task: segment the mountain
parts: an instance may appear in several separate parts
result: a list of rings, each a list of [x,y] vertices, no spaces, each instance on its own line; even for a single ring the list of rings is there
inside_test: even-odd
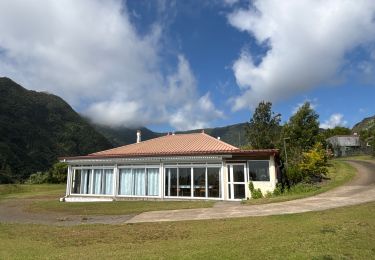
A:
[[[12,180],[25,180],[29,175],[38,171],[45,171],[56,161],[58,156],[70,156],[86,154],[100,150],[111,148],[112,144],[101,134],[96,131],[93,127],[70,107],[64,100],[57,96],[47,93],[28,90],[19,85],[8,78],[0,78],[0,183]]]
[[[137,129],[141,130],[142,134],[142,140],[146,140],[158,137],[168,133],[162,133],[154,132],[147,128],[143,127],[135,129],[123,127],[112,128],[107,126],[99,125],[92,123],[93,127],[104,136],[111,142],[113,146],[119,146],[127,144],[135,143],[136,139],[136,135]],[[246,123],[241,123],[223,127],[211,128],[199,129],[187,131],[181,131],[175,132],[179,134],[199,132],[203,130],[208,134],[214,137],[220,137],[224,141],[235,146],[241,146],[246,144],[245,138],[246,128]]]
[[[355,125],[354,126],[352,129],[352,132],[355,133],[361,133],[361,131],[367,130],[373,127],[375,127],[375,114],[374,116],[363,119],[363,120]]]

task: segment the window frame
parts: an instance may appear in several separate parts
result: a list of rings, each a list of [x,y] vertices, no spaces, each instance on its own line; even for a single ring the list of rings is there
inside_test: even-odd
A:
[[[264,182],[262,183],[267,183],[271,182],[270,164],[270,160],[265,160],[266,159],[262,160],[249,160],[247,161],[248,173],[248,182],[253,182],[260,183]],[[250,163],[253,162],[267,162],[268,166],[268,179],[267,181],[261,180],[262,181],[256,180],[251,180],[250,169]]]

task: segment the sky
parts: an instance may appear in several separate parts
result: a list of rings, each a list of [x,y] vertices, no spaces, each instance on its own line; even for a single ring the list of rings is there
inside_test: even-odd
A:
[[[257,1],[225,0],[198,1],[138,0],[119,1],[111,0],[28,0],[1,0],[0,5],[0,76],[9,77],[26,88],[60,95],[77,111],[97,123],[117,127],[122,126],[135,128],[143,125],[155,131],[170,131],[222,126],[248,121],[257,105],[263,100],[273,102],[273,112],[282,113],[282,121],[286,122],[304,102],[309,102],[319,115],[320,125],[323,129],[338,126],[351,127],[365,117],[375,115],[375,0],[267,0]]]

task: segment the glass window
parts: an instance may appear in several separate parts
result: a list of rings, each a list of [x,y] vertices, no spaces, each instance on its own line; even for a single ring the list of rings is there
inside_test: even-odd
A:
[[[89,194],[108,195],[113,194],[113,169],[76,169],[73,176],[72,183],[72,194]]]
[[[147,195],[150,196],[158,196],[159,194],[159,169],[157,168],[148,168],[147,171]]]
[[[234,189],[234,199],[241,199],[245,198],[245,185],[243,184],[235,184],[233,185]]]
[[[179,174],[178,181],[178,196],[191,196],[191,168],[179,168],[178,171],[178,176]]]
[[[206,197],[206,168],[193,168],[194,184],[194,197]]]
[[[270,181],[269,168],[269,161],[249,161],[249,176],[251,181]]]
[[[243,182],[245,181],[244,176],[244,165],[233,165],[233,182]]]
[[[220,168],[207,168],[207,179],[208,193],[208,197],[214,197],[216,198],[221,197],[221,191],[220,186],[221,188],[220,181]]]
[[[177,168],[167,168],[166,170],[166,174],[165,195],[168,196],[177,196]]]
[[[132,170],[131,168],[123,168],[119,170],[119,177],[120,181],[119,190],[119,195],[133,195],[134,193],[133,175]]]
[[[119,171],[120,184],[119,187],[119,195],[145,196],[159,196],[159,168],[121,168]]]
[[[74,175],[72,181],[72,193],[75,194],[90,194],[91,192],[92,183],[91,174],[91,170],[87,169],[75,169],[74,171]]]

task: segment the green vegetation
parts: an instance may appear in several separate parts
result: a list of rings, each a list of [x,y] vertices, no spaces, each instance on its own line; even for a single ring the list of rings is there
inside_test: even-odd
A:
[[[322,134],[323,134],[325,140],[326,139],[330,137],[338,135],[351,135],[351,129],[345,127],[339,126],[337,126],[332,129],[325,129]]]
[[[352,166],[345,162],[338,160],[333,160],[328,170],[325,180],[321,182],[317,183],[299,183],[290,187],[290,189],[285,189],[282,193],[279,185],[273,194],[260,199],[243,201],[243,203],[250,204],[261,204],[279,202],[297,199],[303,198],[316,195],[327,191],[342,185],[347,182],[351,180],[355,175],[355,170]]]
[[[279,142],[280,137],[281,125],[280,127],[281,115],[279,114],[275,114],[272,110],[272,102],[263,102],[259,103],[259,104],[254,113],[248,124],[247,131],[247,139],[250,147],[254,149],[269,149],[276,148],[277,143]]]
[[[31,203],[26,210],[32,212],[51,212],[75,215],[124,215],[140,213],[150,211],[152,211],[182,209],[201,208],[208,208],[213,206],[215,202],[213,201],[128,201],[106,202],[96,202],[74,203],[62,203],[55,199],[53,200],[42,200]]]
[[[60,162],[56,162],[48,171],[44,172],[40,172],[33,174],[31,174],[28,180],[28,183],[33,184],[54,183],[66,183],[67,179],[67,172],[68,164],[66,163]]]
[[[57,160],[57,156],[65,156],[82,155],[112,147],[108,141],[83,119],[62,99],[54,95],[42,92],[30,91],[25,89],[8,78],[0,78],[0,183],[19,182],[26,180],[31,174],[40,171],[45,171],[51,167]]]
[[[375,252],[375,203],[370,203],[357,206],[345,207],[326,211],[287,215],[218,220],[135,224],[119,225],[84,225],[65,227],[38,225],[0,224],[0,259],[34,259],[39,258],[58,259],[106,259],[111,258],[144,259],[246,259],[250,257],[256,259],[372,259]]]
[[[0,187],[0,200],[3,199],[29,198],[41,196],[45,196],[52,197],[57,199],[60,197],[64,196],[65,192],[66,185],[62,184],[39,184],[41,185],[35,184],[2,184]]]

